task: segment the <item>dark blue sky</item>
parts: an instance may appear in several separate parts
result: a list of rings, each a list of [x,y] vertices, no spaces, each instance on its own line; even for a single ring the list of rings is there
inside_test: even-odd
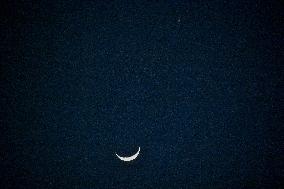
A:
[[[283,4],[271,1],[111,1],[75,1],[12,1],[1,4],[1,126],[1,188],[164,188],[280,188],[283,177],[283,156],[281,152],[283,125]],[[115,154],[128,155],[136,152],[140,145],[141,153],[137,159],[129,163],[122,162],[116,158]]]

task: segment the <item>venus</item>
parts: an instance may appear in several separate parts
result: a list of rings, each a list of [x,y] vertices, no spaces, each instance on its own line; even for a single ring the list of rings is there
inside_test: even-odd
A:
[[[133,155],[128,157],[122,157],[117,154],[116,155],[120,160],[125,161],[131,161],[137,158],[140,152],[140,147],[139,147],[137,152]]]

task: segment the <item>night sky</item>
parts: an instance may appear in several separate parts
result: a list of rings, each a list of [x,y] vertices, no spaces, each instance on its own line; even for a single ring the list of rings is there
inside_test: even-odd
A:
[[[284,13],[283,4],[278,1],[229,1],[224,0],[198,1],[109,1],[105,0],[99,1],[29,1],[14,0],[7,2],[1,1],[0,6],[1,95],[0,170],[0,188],[35,189],[46,188],[83,189],[126,188],[181,189],[202,188],[206,189],[281,188],[284,179],[283,148],[284,68],[283,49]],[[137,151],[141,147],[140,155],[134,161],[128,162],[119,161],[115,153],[125,156],[133,154]]]

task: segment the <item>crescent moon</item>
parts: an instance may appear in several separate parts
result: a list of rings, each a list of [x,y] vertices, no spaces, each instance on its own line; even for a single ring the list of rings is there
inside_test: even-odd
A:
[[[120,160],[125,161],[131,161],[137,158],[140,152],[140,147],[139,147],[137,152],[133,155],[128,157],[122,157],[117,154],[116,155]]]

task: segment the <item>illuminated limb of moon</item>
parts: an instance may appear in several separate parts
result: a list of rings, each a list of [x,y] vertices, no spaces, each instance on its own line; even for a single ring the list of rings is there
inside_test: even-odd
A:
[[[137,158],[140,152],[140,146],[138,150],[134,155],[127,157],[122,157],[117,154],[116,155],[120,160],[125,161],[131,161]]]

